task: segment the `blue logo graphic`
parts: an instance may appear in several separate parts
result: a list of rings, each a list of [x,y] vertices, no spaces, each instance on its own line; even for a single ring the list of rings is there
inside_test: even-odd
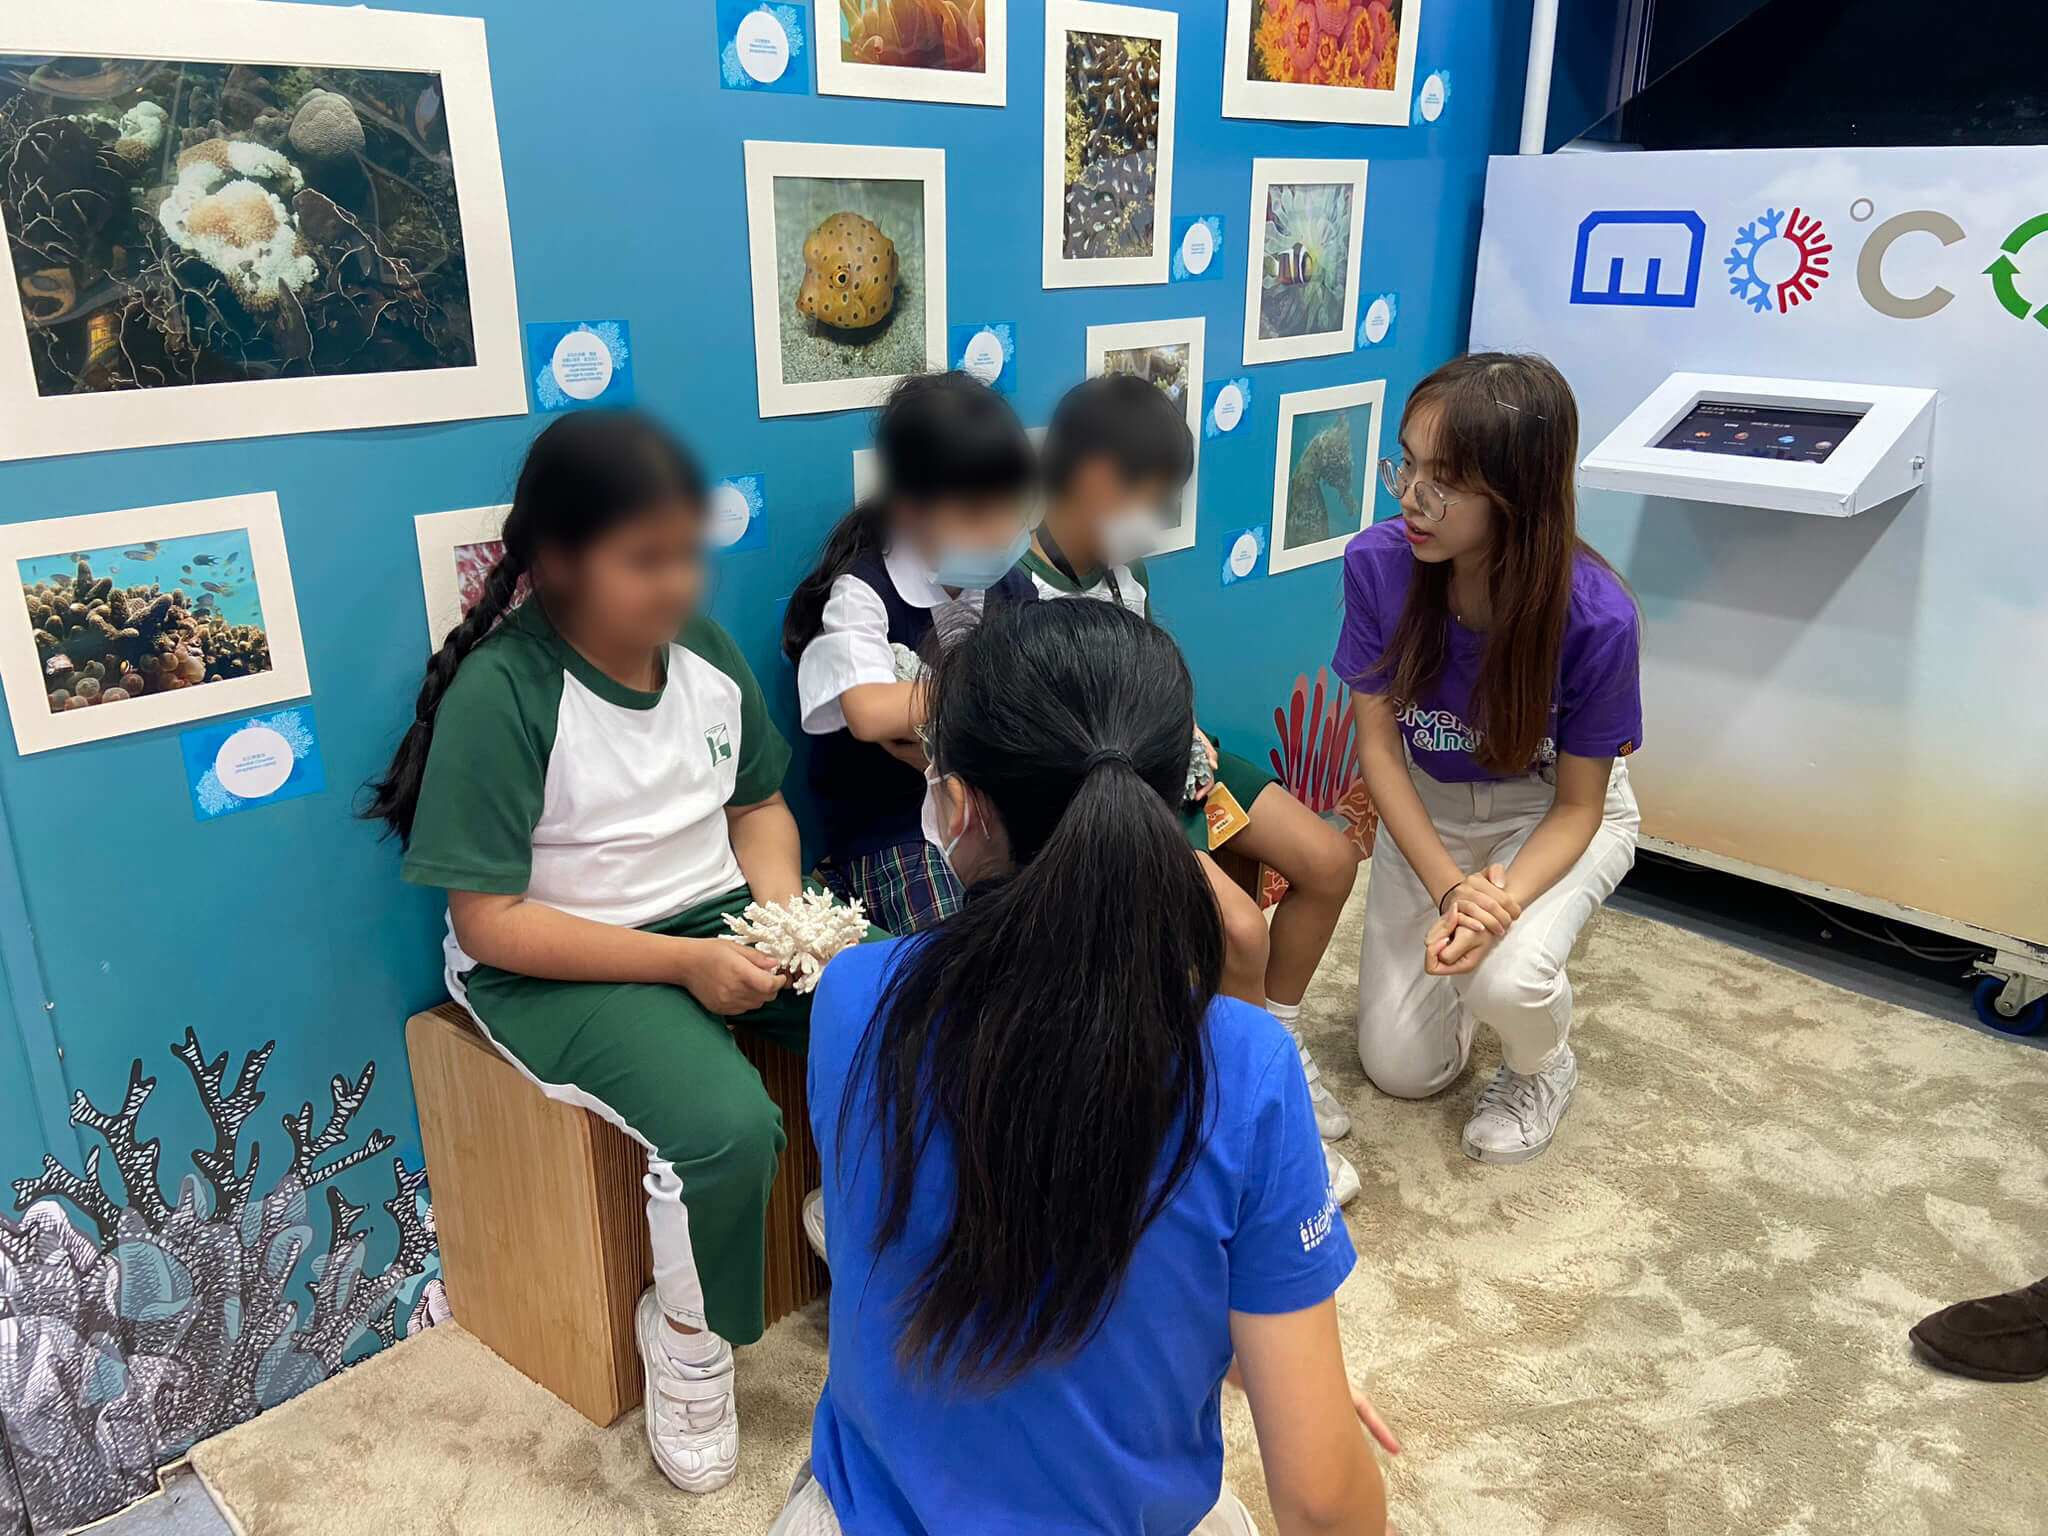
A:
[[[1589,213],[1579,227],[1570,303],[1576,304],[1682,308],[1695,306],[1706,226],[1697,212],[1682,210],[1608,210]]]

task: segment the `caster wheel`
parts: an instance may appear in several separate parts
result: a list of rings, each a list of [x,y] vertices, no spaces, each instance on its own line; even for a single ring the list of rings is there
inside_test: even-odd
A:
[[[2037,998],[2022,1008],[2015,1016],[2009,1018],[1996,1011],[1995,1002],[2004,984],[2000,978],[1987,976],[1978,981],[1974,994],[1974,1008],[1979,1019],[1990,1028],[2005,1033],[2017,1035],[2032,1035],[2039,1032],[2048,1021],[2048,997]]]

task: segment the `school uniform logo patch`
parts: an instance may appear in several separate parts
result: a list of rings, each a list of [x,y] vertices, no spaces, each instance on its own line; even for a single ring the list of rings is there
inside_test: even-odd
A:
[[[716,766],[731,759],[733,754],[728,726],[723,721],[704,732],[711,765]]]

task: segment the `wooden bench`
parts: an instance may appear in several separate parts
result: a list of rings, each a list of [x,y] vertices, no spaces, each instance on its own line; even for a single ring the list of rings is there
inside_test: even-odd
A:
[[[643,1186],[647,1155],[640,1144],[593,1113],[550,1099],[484,1040],[462,1008],[452,1003],[412,1016],[406,1031],[446,1291],[454,1318],[502,1357],[601,1426],[609,1424],[642,1399],[641,1370],[634,1331],[634,1307],[653,1276]],[[788,1140],[771,1194],[766,1235],[766,1318],[771,1324],[824,1292],[828,1277],[802,1233],[801,1201],[819,1180],[819,1160],[809,1127],[803,1058],[740,1031],[735,1037],[783,1114]]]

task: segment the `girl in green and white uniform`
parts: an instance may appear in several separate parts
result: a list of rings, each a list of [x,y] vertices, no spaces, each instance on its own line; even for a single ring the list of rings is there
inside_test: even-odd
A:
[[[504,529],[504,549],[476,605],[431,659],[412,723],[369,808],[405,842],[404,880],[448,891],[447,982],[491,1040],[552,1097],[592,1108],[647,1147],[646,1195],[656,1281],[638,1308],[650,1448],[663,1473],[687,1491],[710,1491],[732,1478],[738,1454],[731,1348],[762,1334],[764,1219],[784,1132],[779,1111],[732,1038],[729,1022],[801,1051],[807,1046],[809,999],[789,991],[770,958],[722,938],[722,915],[799,892],[799,831],[779,792],[790,749],[771,723],[758,684],[731,638],[700,609],[704,584],[704,482],[684,450],[645,418],[587,411],[561,417],[532,443]]]

